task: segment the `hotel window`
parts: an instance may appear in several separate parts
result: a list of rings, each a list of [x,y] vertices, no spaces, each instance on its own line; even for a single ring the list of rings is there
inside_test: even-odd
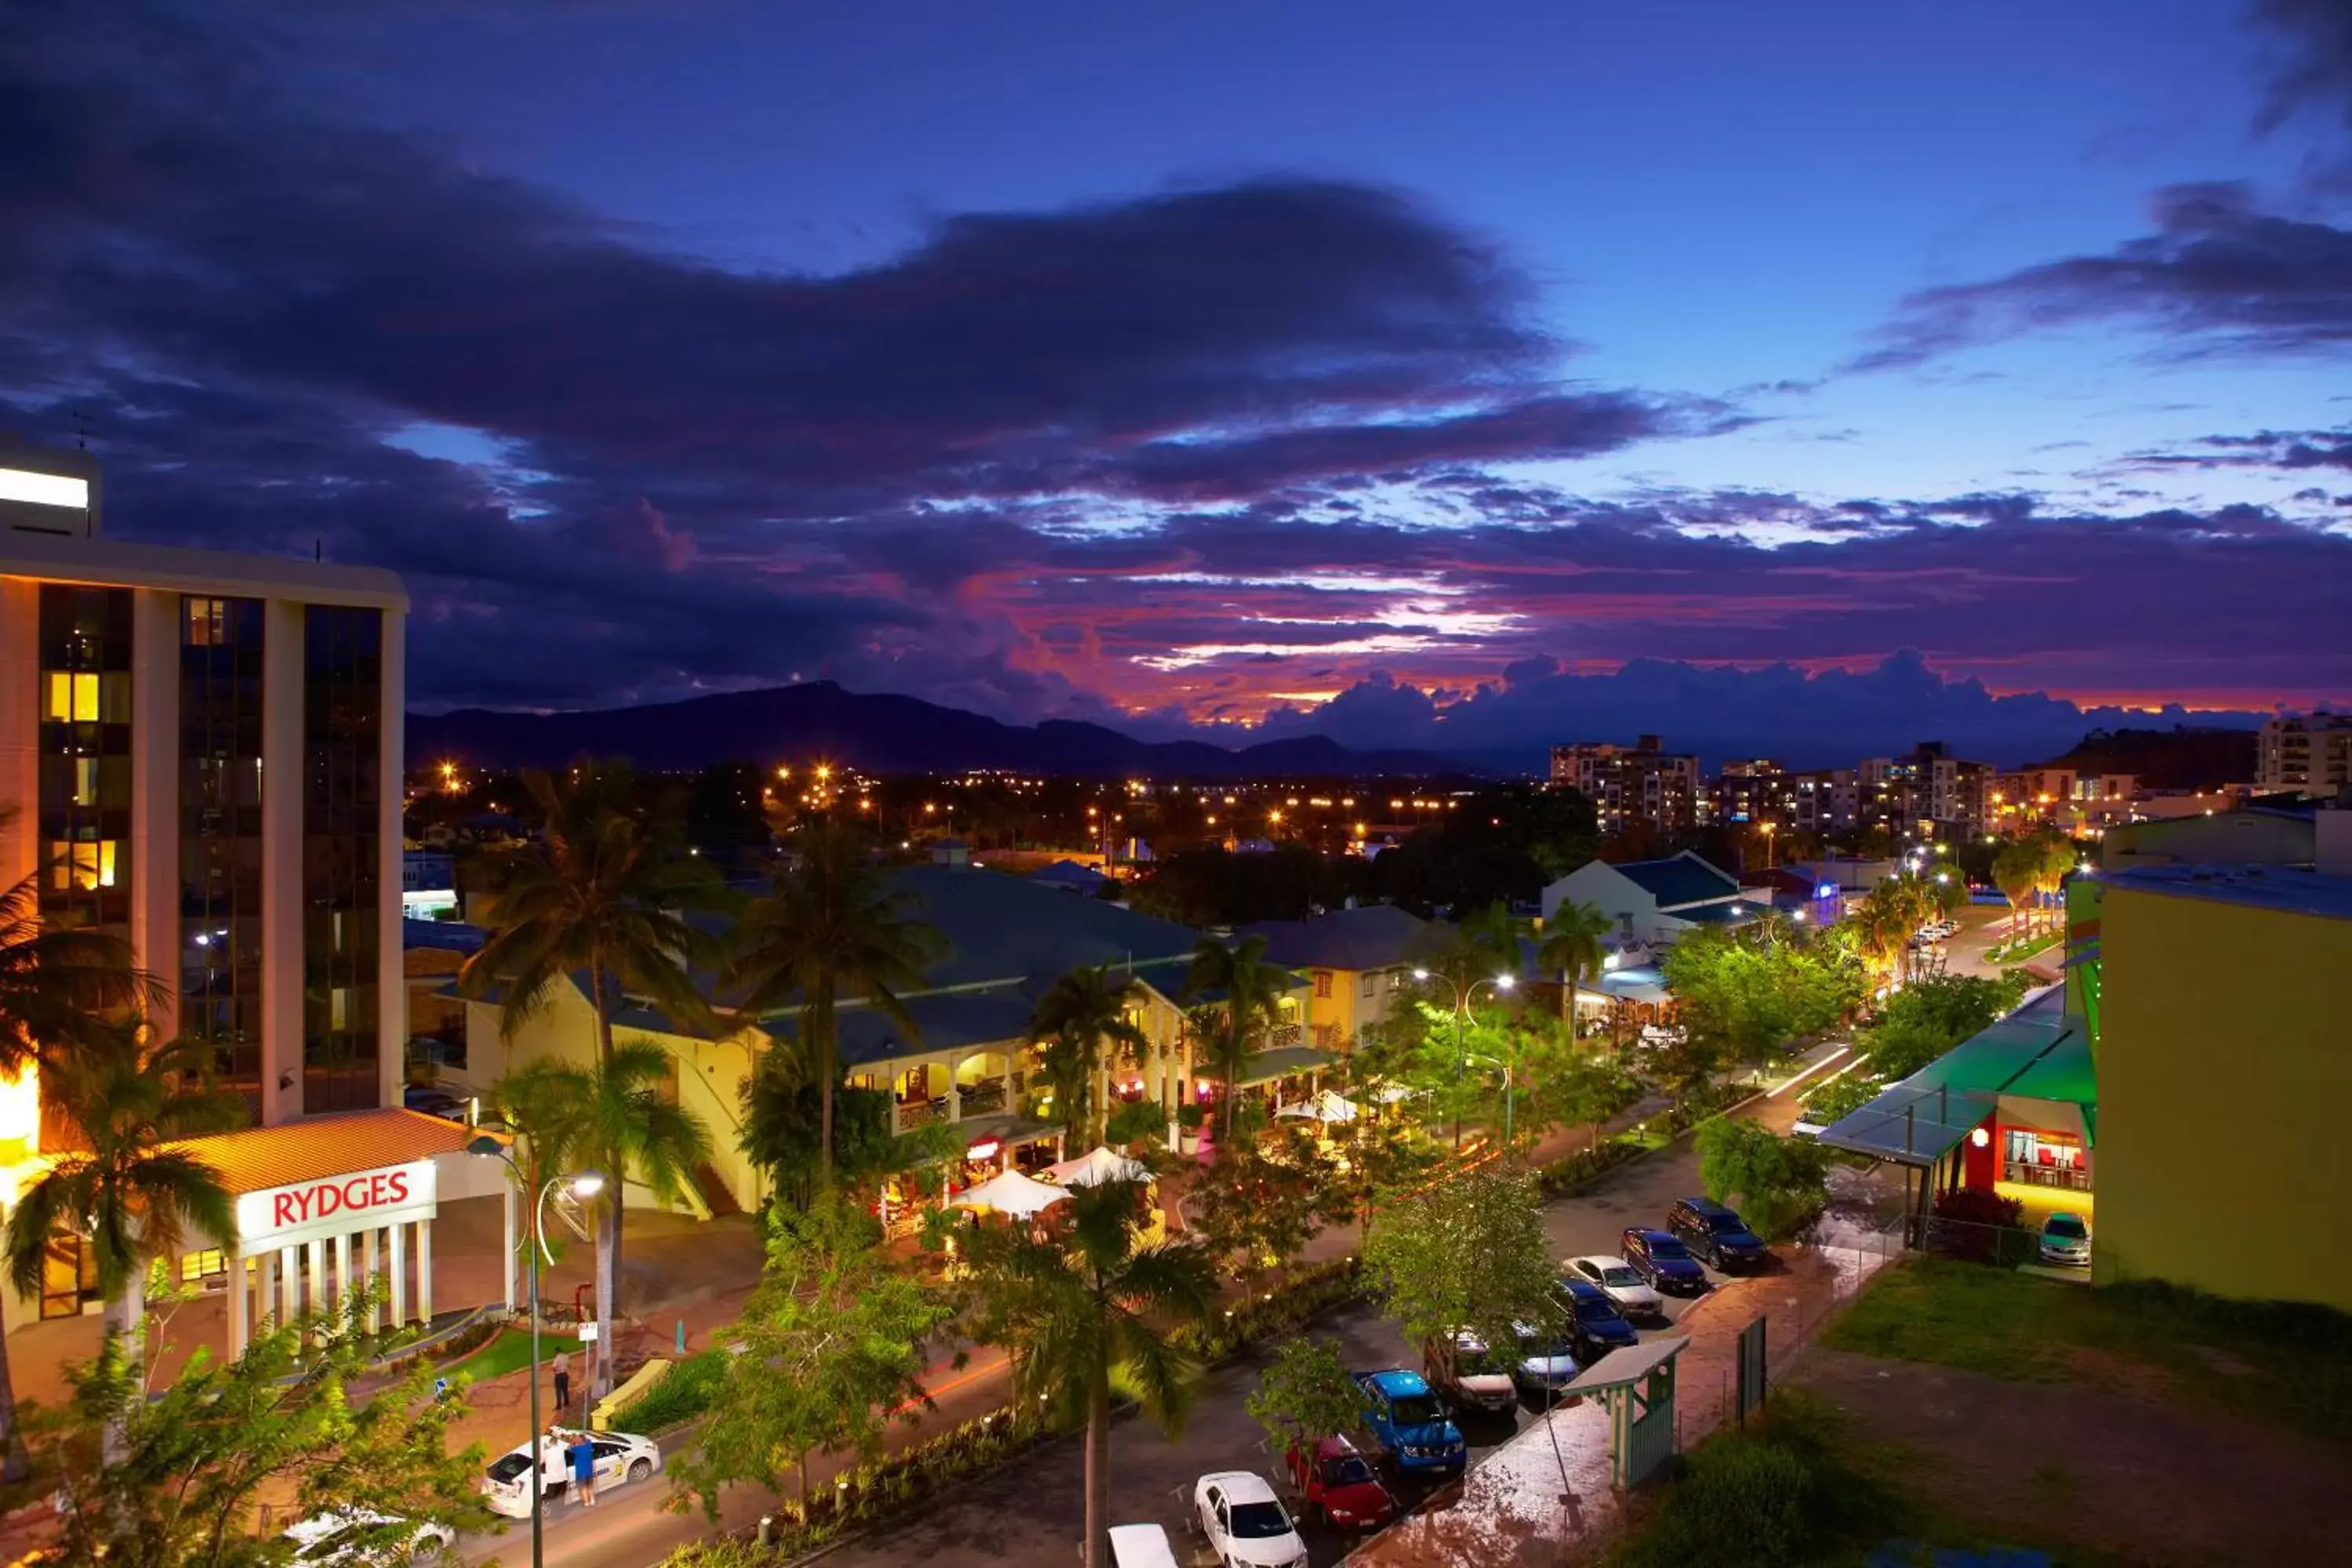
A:
[[[1313,973],[1313,995],[1318,999],[1328,999],[1333,994],[1333,973],[1327,970],[1318,970]]]
[[[216,1248],[185,1254],[180,1260],[180,1277],[183,1284],[196,1285],[212,1277],[226,1275],[226,1268],[224,1253]]]
[[[127,941],[130,933],[131,761],[131,590],[45,583],[40,588],[37,640],[42,700],[33,817],[47,864],[38,886],[38,915],[45,925],[96,930]]]
[[[305,609],[303,865],[304,1086],[302,1105],[306,1113],[373,1108],[379,1104],[378,987],[382,702],[382,614],[378,610],[311,605]]]
[[[264,605],[260,600],[190,596],[184,599],[179,652],[180,979],[182,1036],[211,1043],[222,1087],[242,1092],[257,1113],[261,1099],[262,832],[261,828]]]
[[[1368,972],[1361,976],[1360,993],[1362,997],[1369,998],[1375,996],[1379,975],[1375,973]]]

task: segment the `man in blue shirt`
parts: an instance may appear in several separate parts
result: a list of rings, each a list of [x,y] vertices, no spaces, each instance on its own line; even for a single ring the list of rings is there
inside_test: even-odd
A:
[[[582,1507],[593,1506],[594,1501],[593,1490],[594,1450],[587,1433],[577,1434],[574,1441],[565,1452],[572,1468],[573,1490]]]

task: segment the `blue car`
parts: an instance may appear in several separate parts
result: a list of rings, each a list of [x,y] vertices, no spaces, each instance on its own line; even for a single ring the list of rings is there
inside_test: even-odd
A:
[[[1706,1289],[1706,1271],[1677,1237],[1663,1230],[1637,1227],[1623,1231],[1621,1243],[1622,1258],[1653,1289],[1663,1293],[1698,1294]]]
[[[1402,1472],[1440,1471],[1460,1474],[1466,1467],[1466,1446],[1462,1435],[1422,1375],[1402,1368],[1353,1374],[1365,1400],[1364,1424],[1379,1447],[1393,1457]]]
[[[1601,1288],[1580,1279],[1566,1278],[1559,1285],[1572,1311],[1569,1330],[1574,1358],[1580,1366],[1588,1367],[1611,1351],[1640,1343],[1638,1332]]]

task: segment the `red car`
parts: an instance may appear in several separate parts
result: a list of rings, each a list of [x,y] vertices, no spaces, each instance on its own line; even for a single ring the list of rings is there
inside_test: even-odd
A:
[[[1398,1502],[1379,1479],[1370,1464],[1346,1436],[1330,1436],[1315,1444],[1311,1463],[1305,1452],[1295,1447],[1287,1452],[1286,1460],[1291,1482],[1307,1505],[1306,1512],[1319,1512],[1329,1523],[1351,1529],[1371,1530],[1385,1524],[1398,1514]]]

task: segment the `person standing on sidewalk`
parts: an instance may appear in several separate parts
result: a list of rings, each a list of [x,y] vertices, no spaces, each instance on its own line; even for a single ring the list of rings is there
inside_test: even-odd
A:
[[[566,1452],[572,1466],[574,1492],[582,1507],[593,1507],[593,1478],[594,1448],[585,1431],[576,1434],[576,1439]]]
[[[571,1372],[571,1363],[568,1352],[560,1350],[552,1363],[554,1402],[559,1414],[569,1414]]]

